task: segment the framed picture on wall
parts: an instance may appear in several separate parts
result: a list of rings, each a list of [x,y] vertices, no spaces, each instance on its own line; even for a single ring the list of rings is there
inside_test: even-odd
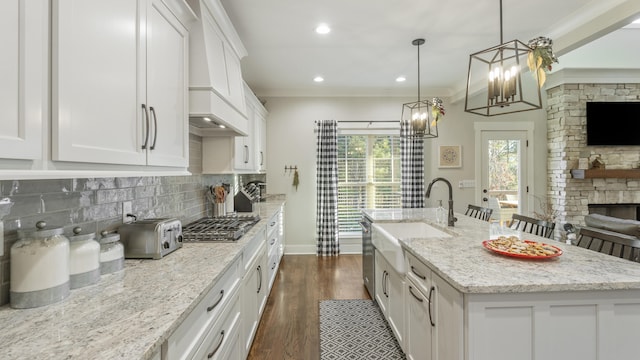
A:
[[[448,145],[446,146],[439,146],[438,165],[439,168],[459,168],[462,166],[461,159],[461,145]]]

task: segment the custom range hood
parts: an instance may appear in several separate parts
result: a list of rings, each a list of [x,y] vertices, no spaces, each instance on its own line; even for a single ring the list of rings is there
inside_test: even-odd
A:
[[[240,64],[240,59],[248,54],[219,0],[188,0],[189,4],[199,18],[193,25],[190,32],[189,82],[189,120],[191,132],[203,136],[228,136],[247,135],[249,129],[243,82]]]

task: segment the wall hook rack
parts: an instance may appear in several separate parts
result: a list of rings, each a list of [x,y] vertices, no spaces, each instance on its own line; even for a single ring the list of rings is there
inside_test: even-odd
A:
[[[297,165],[286,166],[286,164],[284,168],[285,174],[288,173],[296,171],[298,169]]]

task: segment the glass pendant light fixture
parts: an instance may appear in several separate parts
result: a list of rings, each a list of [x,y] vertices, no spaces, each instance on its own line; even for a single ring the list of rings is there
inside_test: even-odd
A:
[[[425,39],[420,38],[412,41],[412,45],[417,46],[418,60],[418,101],[403,104],[401,123],[401,136],[415,138],[433,138],[438,137],[437,120],[438,113],[435,116],[432,114],[433,104],[430,100],[420,100],[420,46],[425,43]]]
[[[503,29],[502,0],[500,0],[500,44],[490,48],[470,55],[465,102],[465,111],[485,116],[492,116],[531,110],[542,109],[538,72],[531,72],[527,66],[527,56],[533,49],[518,40],[503,42]]]

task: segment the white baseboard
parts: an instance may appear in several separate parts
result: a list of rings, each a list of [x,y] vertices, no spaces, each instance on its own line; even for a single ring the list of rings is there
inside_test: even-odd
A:
[[[287,255],[312,255],[316,254],[316,250],[317,248],[315,244],[285,244],[284,253]],[[340,240],[340,254],[362,254],[362,246],[360,238],[346,238]]]

